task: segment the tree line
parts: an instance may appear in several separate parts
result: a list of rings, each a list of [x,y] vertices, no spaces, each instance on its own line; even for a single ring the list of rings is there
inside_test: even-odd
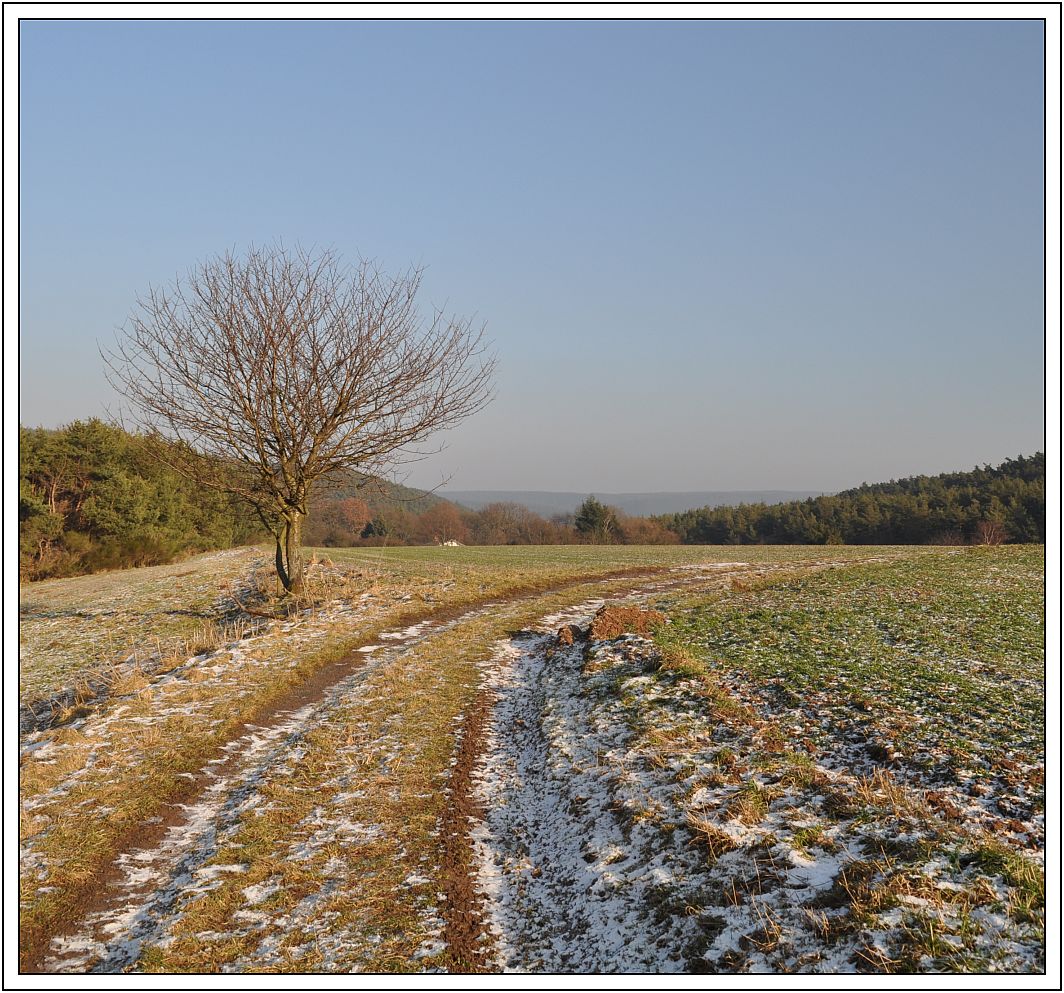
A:
[[[964,472],[915,477],[858,487],[838,494],[774,505],[756,504],[700,509],[650,518],[628,516],[591,496],[572,514],[546,518],[519,504],[498,502],[473,512],[426,493],[353,472],[331,479],[311,497],[305,539],[310,546],[466,544],[781,544],[863,544],[1045,542],[1045,456],[1039,453]],[[166,562],[180,555],[266,540],[267,532],[240,498],[201,485],[172,468],[159,455],[160,441],[92,419],[55,430],[20,428],[19,527],[20,576],[30,580]]]
[[[179,460],[166,458],[166,442],[91,418],[57,429],[19,427],[19,545],[20,577],[33,580],[169,562],[181,555],[263,541],[269,536],[248,505],[237,497],[201,484],[170,466]],[[678,539],[659,524],[642,518],[628,518],[590,498],[591,518],[560,517],[550,521],[516,503],[497,503],[472,512],[433,495],[351,471],[324,482],[311,499],[305,539],[310,546],[461,544],[559,544],[595,541],[674,544]]]
[[[393,502],[375,511],[368,501],[357,497],[323,494],[312,507],[307,533],[309,544],[323,546],[376,545],[419,545],[456,543],[478,545],[537,545],[603,543],[647,544],[676,544],[680,539],[658,522],[646,518],[630,517],[589,497],[577,513],[545,518],[519,503],[495,502],[473,511],[439,499],[424,509],[416,509],[407,501]]]
[[[227,494],[203,489],[158,459],[158,443],[95,419],[75,422],[58,430],[19,428],[19,545],[20,577],[30,580],[166,562],[182,553],[235,546],[260,539],[264,533],[243,507]]]
[[[1038,453],[963,472],[946,473],[934,476],[915,476],[880,484],[868,484],[833,495],[773,505],[756,504],[700,509],[657,517],[658,522],[689,544],[955,544],[1045,541],[1045,453]]]

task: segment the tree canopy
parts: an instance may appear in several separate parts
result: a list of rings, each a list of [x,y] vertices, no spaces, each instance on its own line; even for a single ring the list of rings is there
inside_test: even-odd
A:
[[[244,543],[262,534],[244,508],[224,493],[203,489],[156,457],[156,444],[93,418],[56,430],[19,428],[19,536],[20,574],[31,579],[167,561],[180,552],[218,548]]]
[[[482,332],[469,321],[434,311],[425,318],[416,307],[421,270],[388,277],[364,261],[351,267],[331,250],[314,253],[277,246],[213,258],[163,288],[151,288],[141,297],[107,360],[111,381],[130,402],[135,424],[181,445],[160,448],[160,454],[202,484],[246,500],[276,540],[276,567],[285,589],[298,594],[303,583],[302,534],[311,492],[317,482],[349,469],[378,475],[422,454],[420,443],[478,410],[488,401],[494,360],[486,351]]]
[[[587,539],[599,543],[609,543],[616,540],[619,529],[618,512],[613,508],[603,504],[591,494],[582,504],[575,515],[574,524],[576,531]]]

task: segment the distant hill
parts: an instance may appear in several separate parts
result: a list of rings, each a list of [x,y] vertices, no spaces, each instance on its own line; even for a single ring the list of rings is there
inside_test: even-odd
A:
[[[593,495],[603,503],[616,507],[628,514],[635,516],[678,513],[695,508],[737,505],[741,503],[775,504],[821,496],[823,491],[768,490],[764,491],[708,491],[674,492],[612,493],[596,491]],[[518,503],[539,514],[549,517],[553,515],[573,513],[590,494],[585,492],[529,491],[477,491],[443,490],[438,495],[475,511],[491,503],[506,502]]]
[[[327,502],[352,498],[363,500],[374,513],[400,509],[417,515],[435,506],[448,502],[443,496],[391,482],[387,480],[349,471],[330,483],[322,482],[314,496],[317,502]]]

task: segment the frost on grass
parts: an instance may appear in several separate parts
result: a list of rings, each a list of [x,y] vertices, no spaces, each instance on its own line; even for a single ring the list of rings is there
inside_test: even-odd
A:
[[[626,759],[633,733],[622,723],[616,723],[598,701],[601,679],[585,678],[581,645],[552,648],[553,636],[530,632],[500,646],[490,678],[497,701],[485,756],[475,776],[484,819],[472,835],[479,864],[478,881],[487,904],[497,968],[537,972],[631,972],[683,971],[702,934],[699,920],[684,913],[682,899],[699,864],[682,837],[662,831],[644,808],[634,817],[618,804],[641,779]],[[573,616],[555,615],[542,621],[545,628],[580,618],[579,610]]]
[[[482,614],[482,607],[449,622],[421,624],[381,635],[389,645],[367,657],[366,664],[333,686],[320,704],[303,708],[230,742],[203,770],[211,781],[205,792],[181,810],[158,845],[123,854],[117,863],[121,878],[111,882],[105,908],[88,915],[75,933],[56,937],[45,970],[111,972],[142,968],[154,955],[190,938],[200,956],[216,945],[225,946],[224,972],[303,968],[313,971],[343,971],[361,967],[375,954],[383,932],[345,918],[352,895],[366,885],[365,864],[403,865],[403,843],[374,819],[381,797],[371,797],[398,765],[414,760],[419,745],[407,740],[401,716],[393,713],[370,736],[365,714],[385,700],[374,681],[379,673],[421,641]],[[429,877],[406,871],[403,886],[418,909],[420,924],[430,946],[438,945],[443,926]],[[233,892],[238,897],[216,927],[187,934],[182,922],[202,901]],[[278,847],[253,862],[242,861],[249,839],[267,819],[285,824]],[[340,744],[327,750],[325,765],[310,772],[305,761],[316,737]],[[428,679],[419,688],[427,701],[445,688]],[[35,854],[32,842],[24,850],[23,871],[30,872]],[[304,640],[310,632],[306,624],[282,624]],[[87,722],[103,733],[113,715]],[[388,799],[423,805],[417,797]]]
[[[159,647],[179,639],[193,639],[233,608],[229,590],[245,586],[253,569],[264,561],[260,550],[244,548],[210,553],[182,563],[20,585],[19,621],[20,665],[20,702],[27,706],[72,690],[76,684],[110,675],[112,666],[146,664]],[[20,717],[20,727],[33,725],[33,714],[26,710]]]
[[[474,838],[497,968],[522,971],[863,972],[1036,972],[1044,968],[1044,878],[1042,866],[1041,757],[1026,727],[1013,727],[1010,739],[992,707],[971,706],[994,697],[1000,680],[1030,679],[1023,661],[963,666],[969,700],[964,713],[914,697],[909,684],[867,685],[857,702],[836,644],[820,662],[820,689],[797,694],[777,678],[681,651],[670,629],[664,649],[636,636],[561,647],[547,634],[527,633],[501,646],[491,678],[498,700],[487,753],[479,768],[478,797],[486,812]],[[919,605],[939,628],[980,597],[981,578],[968,574],[965,588]],[[843,604],[848,590],[865,616],[873,613],[845,576],[808,587],[796,605],[793,588],[780,594],[799,610],[815,611],[825,588]],[[731,641],[758,659],[770,638]],[[906,581],[953,575],[938,563]],[[915,640],[923,629],[899,623],[898,634]],[[956,640],[933,642],[940,654],[958,650]],[[978,610],[963,615],[965,630],[981,623]],[[544,628],[577,618],[551,617]]]
[[[269,729],[257,728],[232,743],[231,753],[239,754],[238,769],[227,775],[215,775],[204,794],[193,804],[180,806],[180,815],[156,847],[124,853],[115,864],[121,877],[108,885],[117,898],[105,909],[89,914],[76,934],[60,936],[53,943],[51,956],[45,962],[46,972],[82,971],[89,967],[108,972],[123,970],[136,960],[146,936],[151,934],[179,899],[212,891],[226,875],[246,873],[248,865],[240,863],[204,865],[205,861],[234,821],[263,802],[256,789],[280,752],[291,752],[313,710],[308,707],[290,714]]]

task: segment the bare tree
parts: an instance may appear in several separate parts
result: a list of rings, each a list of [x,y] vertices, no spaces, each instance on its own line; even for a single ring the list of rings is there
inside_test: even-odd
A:
[[[161,438],[182,443],[166,457],[202,485],[235,494],[249,503],[276,539],[276,572],[286,591],[300,593],[303,580],[301,538],[311,487],[345,469],[378,475],[426,454],[417,446],[437,431],[452,426],[484,406],[490,398],[494,359],[486,349],[483,332],[466,319],[447,317],[437,310],[424,319],[415,306],[422,270],[386,277],[365,260],[351,267],[332,251],[313,253],[278,246],[211,258],[165,288],[151,288],[139,299],[113,350],[104,354],[109,380],[132,403],[135,425]]]
[[[975,529],[976,543],[991,546],[1001,545],[1007,538],[1006,529],[1000,521],[986,519],[978,522]]]

